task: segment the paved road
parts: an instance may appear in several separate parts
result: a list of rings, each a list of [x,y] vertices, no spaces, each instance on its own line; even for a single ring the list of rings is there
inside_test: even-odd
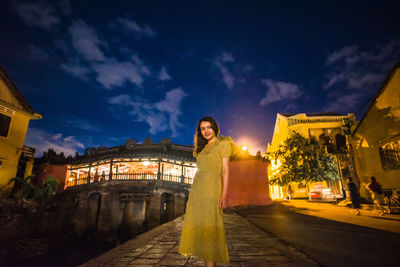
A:
[[[400,262],[400,234],[348,223],[321,218],[305,214],[308,207],[297,207],[284,205],[280,203],[274,203],[273,205],[262,207],[254,207],[235,211],[242,216],[266,231],[271,233],[301,251],[308,255],[323,266],[399,266]],[[348,214],[351,211],[344,208]]]

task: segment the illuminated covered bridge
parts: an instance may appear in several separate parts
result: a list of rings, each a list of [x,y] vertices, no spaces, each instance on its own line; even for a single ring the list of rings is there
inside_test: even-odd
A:
[[[193,178],[196,171],[195,159],[192,155],[193,147],[189,146],[179,145],[171,143],[170,139],[164,139],[158,144],[154,144],[149,137],[144,142],[139,144],[132,140],[127,140],[125,145],[110,148],[100,147],[87,149],[85,155],[78,158],[68,169],[66,187],[88,184],[102,181],[121,180],[160,180],[178,183],[192,184]]]
[[[148,229],[184,214],[189,192],[196,170],[195,159],[192,154],[193,147],[189,146],[173,144],[168,138],[155,145],[148,137],[143,143],[139,144],[132,140],[127,140],[125,145],[108,148],[102,147],[86,149],[85,155],[77,157],[73,164],[60,166],[51,165],[46,168],[46,175],[58,176],[56,168],[65,168],[61,171],[61,182],[65,181],[64,190],[65,201],[70,204],[70,214],[73,219],[74,229],[78,232],[93,230],[104,232],[126,230],[130,232],[135,232]]]

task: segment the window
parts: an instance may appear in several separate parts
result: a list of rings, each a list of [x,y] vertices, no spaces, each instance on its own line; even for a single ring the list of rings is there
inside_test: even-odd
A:
[[[388,170],[400,169],[400,140],[398,140],[386,144],[382,146],[379,148],[379,152],[381,159],[383,170],[387,171]]]
[[[9,136],[8,135],[9,130],[11,121],[11,117],[5,115],[1,113],[0,114],[0,136],[5,137]]]

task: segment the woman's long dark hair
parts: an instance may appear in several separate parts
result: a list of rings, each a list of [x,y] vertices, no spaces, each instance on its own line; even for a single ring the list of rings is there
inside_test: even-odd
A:
[[[217,138],[219,134],[219,127],[215,119],[209,116],[204,116],[206,117],[201,118],[198,123],[196,128],[196,132],[194,138],[194,150],[193,155],[196,156],[199,154],[208,142],[202,135],[201,132],[200,125],[202,121],[210,122],[211,124],[211,128],[213,129],[216,136]]]

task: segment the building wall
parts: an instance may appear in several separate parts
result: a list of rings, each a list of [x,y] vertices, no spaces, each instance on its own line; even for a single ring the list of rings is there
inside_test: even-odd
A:
[[[44,163],[39,167],[39,171],[35,180],[34,184],[40,187],[42,187],[47,177],[52,176],[58,180],[59,182],[57,193],[60,193],[64,191],[66,187],[66,180],[69,176],[69,165],[59,165]]]
[[[30,119],[40,119],[41,115],[33,112],[30,108],[27,109],[28,104],[21,94],[18,99],[15,97],[14,93],[20,94],[18,90],[9,79],[2,69],[0,67],[0,113],[11,118],[7,136],[0,136],[0,197],[7,197],[10,195],[13,184],[8,184],[9,180],[17,175],[18,171],[18,164],[22,151],[29,122]],[[32,171],[33,163],[33,155],[27,158],[24,152],[23,162],[26,163],[24,177],[30,176]]]
[[[8,181],[12,178],[16,176],[17,172],[19,158],[21,154],[25,139],[26,134],[28,127],[30,116],[25,113],[15,109],[15,116],[0,110],[0,113],[11,117],[11,122],[7,138],[0,136],[0,159],[2,162],[0,169],[0,178],[1,196],[4,197],[8,196],[10,194],[13,184],[7,185]],[[26,167],[25,178],[31,174],[32,167],[31,165]]]
[[[268,147],[267,152],[276,151],[280,145],[289,137],[291,132],[297,132],[306,138],[309,138],[313,136],[318,140],[320,135],[324,134],[331,137],[332,142],[335,142],[335,136],[338,134],[342,134],[342,121],[330,121],[326,122],[322,121],[315,122],[315,120],[321,120],[335,118],[335,116],[308,116],[305,114],[298,114],[289,118],[278,113],[277,115],[272,142]],[[295,197],[308,198],[308,192],[316,186],[312,183],[306,188],[297,189],[297,184],[292,184],[292,189]],[[285,198],[285,189],[278,186],[272,186],[270,194],[273,199]],[[268,165],[268,174],[273,175],[275,169],[274,164]],[[348,114],[347,116],[354,121],[355,119],[354,114]],[[322,183],[325,189],[327,187],[326,183]],[[336,116],[345,118],[346,116]],[[335,187],[341,187],[339,185]]]
[[[365,185],[370,182],[370,176],[375,176],[383,188],[395,188],[400,190],[400,169],[383,171],[381,158],[379,152],[379,147],[393,141],[400,140],[400,68],[397,68],[386,85],[382,89],[381,93],[371,105],[355,133],[353,137],[355,152],[355,159],[357,175],[360,182],[360,193],[362,197],[369,199],[370,195],[365,189]]]
[[[230,161],[229,173],[228,196],[228,204],[230,207],[246,205],[266,205],[272,202],[269,196],[268,178],[267,167],[267,163],[261,160],[242,160],[238,161]]]

